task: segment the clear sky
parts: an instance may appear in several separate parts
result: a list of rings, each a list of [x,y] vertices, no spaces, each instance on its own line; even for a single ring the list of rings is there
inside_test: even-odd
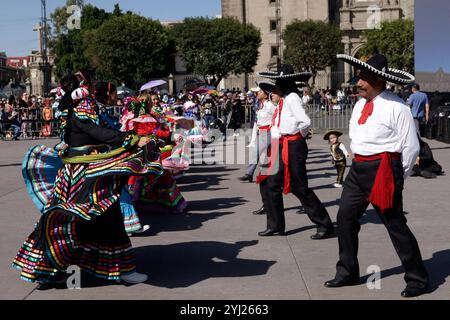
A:
[[[436,72],[441,66],[445,72],[450,72],[450,0],[415,0],[415,59],[416,71],[422,71]]]
[[[37,32],[33,31],[33,27],[39,22],[41,12],[40,5],[42,0],[1,0],[0,9],[0,51],[6,51],[7,56],[26,56],[33,50],[38,50],[38,37]],[[198,16],[205,16],[214,17],[221,14],[221,0],[85,0],[86,5],[88,3],[104,9],[108,11],[112,11],[115,3],[119,3],[123,11],[131,11],[156,20],[165,21],[183,20],[185,17]],[[47,17],[49,17],[56,7],[65,5],[66,0],[47,0]]]

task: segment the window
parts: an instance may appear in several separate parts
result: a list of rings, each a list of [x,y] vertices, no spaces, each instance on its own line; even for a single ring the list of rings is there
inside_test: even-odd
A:
[[[278,46],[271,46],[271,57],[276,56],[278,56]]]
[[[277,21],[275,20],[270,20],[270,31],[276,31],[277,29]]]

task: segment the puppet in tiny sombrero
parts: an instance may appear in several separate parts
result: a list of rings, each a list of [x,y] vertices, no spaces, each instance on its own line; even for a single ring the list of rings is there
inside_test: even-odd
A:
[[[355,68],[368,73],[378,78],[391,83],[402,85],[412,84],[415,80],[414,76],[404,71],[392,68],[388,68],[388,63],[387,59],[384,55],[380,54],[375,54],[369,59],[365,62],[351,56],[344,54],[338,54],[336,57],[341,60],[355,67]]]
[[[329,136],[332,134],[336,135],[336,137],[340,137],[343,133],[337,130],[330,129],[326,131],[323,137],[324,140],[329,140]]]
[[[257,73],[261,77],[277,81],[277,82],[282,81],[306,82],[307,82],[312,75],[312,73],[308,72],[295,72],[293,66],[289,64],[281,64],[277,72],[269,71],[265,71]]]

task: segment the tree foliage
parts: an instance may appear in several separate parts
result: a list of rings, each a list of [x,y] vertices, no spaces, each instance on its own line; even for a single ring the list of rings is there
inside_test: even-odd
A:
[[[292,65],[298,70],[311,71],[313,75],[312,80],[314,86],[316,74],[319,70],[323,70],[327,67],[336,63],[336,54],[341,53],[343,48],[341,43],[342,33],[338,26],[320,21],[307,20],[303,21],[295,20],[286,27],[283,33],[283,39],[286,47],[284,51],[284,60]]]
[[[376,53],[384,54],[388,59],[391,68],[392,67],[412,73],[414,72],[414,22],[411,20],[405,19],[407,20],[397,20],[389,22],[382,22],[380,28],[365,31],[363,35],[366,41],[360,52],[363,56],[370,56]]]
[[[111,18],[106,21],[98,28],[84,34],[84,42],[86,45],[86,55],[89,59],[92,67],[96,69],[98,74],[106,78],[122,82],[127,86],[133,87],[153,77],[159,77],[167,75],[167,56],[170,56],[170,52],[168,31],[158,22],[148,19],[144,17],[132,14],[126,14]]]
[[[182,23],[174,26],[172,30],[171,34],[176,44],[177,51],[186,63],[188,69],[194,73],[203,76],[205,80],[216,86],[225,77],[231,74],[251,73],[256,63],[259,55],[258,50],[261,43],[261,38],[260,31],[251,25],[245,25],[234,19],[230,18],[211,19],[207,18],[186,18]]]
[[[101,26],[103,22],[111,18],[111,14],[103,10],[91,5],[82,6],[81,25],[81,29],[67,30],[67,20],[69,16],[67,13],[67,7],[72,4],[83,5],[83,1],[77,0],[68,0],[66,6],[59,8],[51,15],[55,32],[49,46],[56,57],[55,60],[56,73],[57,77],[61,77],[66,70],[72,70],[85,69],[91,72],[95,72],[95,69],[91,68],[91,63],[85,55],[86,45],[84,40],[86,33]]]
[[[169,65],[173,65],[174,55],[174,44],[169,41],[168,31],[158,22],[136,15],[129,11],[124,14],[118,3],[114,7],[113,12],[108,12],[91,5],[84,5],[84,0],[67,0],[66,6],[57,8],[51,16],[53,23],[54,31],[53,38],[50,44],[52,51],[55,55],[56,73],[57,77],[61,77],[66,70],[73,70],[84,69],[90,72],[94,77],[123,82],[132,87],[153,77],[166,76],[170,70]],[[82,7],[81,20],[81,29],[68,30],[67,25],[67,7],[74,4]]]

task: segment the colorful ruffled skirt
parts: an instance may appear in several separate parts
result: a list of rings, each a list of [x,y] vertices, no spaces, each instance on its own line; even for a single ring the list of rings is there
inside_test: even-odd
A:
[[[59,169],[54,183],[46,180],[47,175],[52,176],[51,172],[58,166],[57,154],[55,150],[42,146],[37,146],[29,150],[23,164],[23,171],[28,191],[42,213],[41,217],[34,230],[25,241],[13,262],[13,266],[21,271],[21,278],[28,281],[48,282],[60,279],[70,265],[74,265],[99,277],[110,280],[118,280],[122,275],[134,272],[135,268],[134,257],[131,244],[124,227],[119,200],[123,189],[130,176],[159,176],[164,172],[160,163],[147,160],[146,151],[133,146],[138,141],[134,138],[134,142],[128,148],[120,148],[107,154],[91,155],[64,159],[64,163]]]

